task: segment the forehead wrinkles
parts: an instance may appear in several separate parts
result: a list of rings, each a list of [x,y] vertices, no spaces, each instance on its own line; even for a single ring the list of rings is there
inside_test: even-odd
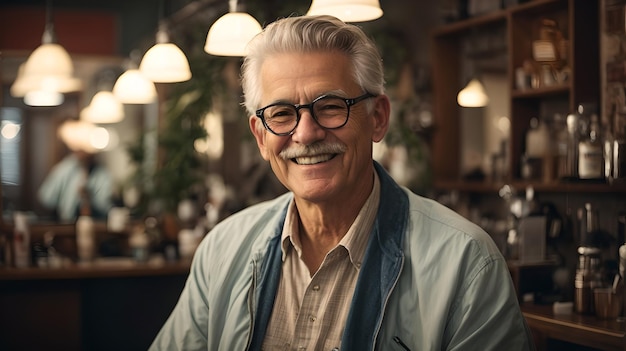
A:
[[[329,52],[323,51],[310,53],[294,52],[277,53],[269,56],[265,59],[260,71],[261,84],[261,92],[259,102],[261,106],[276,102],[307,103],[320,96],[330,94],[348,98],[349,91],[360,89],[353,76],[348,72],[352,71],[346,56],[339,52]]]

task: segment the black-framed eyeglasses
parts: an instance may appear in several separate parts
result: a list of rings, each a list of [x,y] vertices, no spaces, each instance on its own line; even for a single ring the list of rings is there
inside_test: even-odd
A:
[[[299,123],[301,117],[300,110],[304,108],[309,109],[312,116],[319,125],[326,129],[335,129],[343,127],[348,121],[351,106],[361,101],[376,96],[370,93],[366,93],[362,95],[354,98],[345,98],[332,95],[323,95],[318,97],[308,104],[292,104],[281,102],[274,103],[257,110],[255,115],[261,119],[266,129],[277,136],[284,136],[292,134]]]

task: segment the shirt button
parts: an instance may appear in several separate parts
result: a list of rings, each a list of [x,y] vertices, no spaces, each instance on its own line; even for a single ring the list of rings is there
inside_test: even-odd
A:
[[[357,268],[361,268],[361,264],[362,263],[358,262],[355,264]]]
[[[318,285],[314,285],[312,288],[313,291],[318,291],[320,290],[320,286]]]
[[[315,322],[316,321],[316,317],[312,315],[309,317],[309,319],[311,322]]]

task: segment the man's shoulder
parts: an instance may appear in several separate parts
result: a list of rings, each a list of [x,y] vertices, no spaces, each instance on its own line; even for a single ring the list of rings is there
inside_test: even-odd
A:
[[[419,228],[423,229],[420,235],[428,235],[436,239],[448,240],[453,239],[460,240],[464,239],[470,242],[487,242],[491,248],[492,238],[479,226],[452,209],[432,199],[413,194],[409,194],[409,208],[411,220],[415,223],[419,223]]]
[[[292,193],[286,193],[276,198],[255,204],[241,210],[229,216],[216,225],[213,231],[217,233],[225,231],[231,232],[235,230],[242,233],[244,232],[261,231],[279,223],[292,197]]]

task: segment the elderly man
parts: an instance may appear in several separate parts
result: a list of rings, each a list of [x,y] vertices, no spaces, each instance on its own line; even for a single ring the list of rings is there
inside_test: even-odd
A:
[[[290,191],[277,199],[250,207],[225,220],[206,236],[195,255],[188,280],[175,308],[151,347],[155,350],[532,350],[532,342],[517,301],[506,264],[490,237],[478,227],[447,208],[397,185],[372,157],[372,144],[383,139],[389,125],[390,103],[384,92],[382,61],[376,47],[360,29],[329,16],[284,18],[271,24],[251,42],[243,66],[243,85],[250,126],[263,158],[268,161],[277,177]]]

